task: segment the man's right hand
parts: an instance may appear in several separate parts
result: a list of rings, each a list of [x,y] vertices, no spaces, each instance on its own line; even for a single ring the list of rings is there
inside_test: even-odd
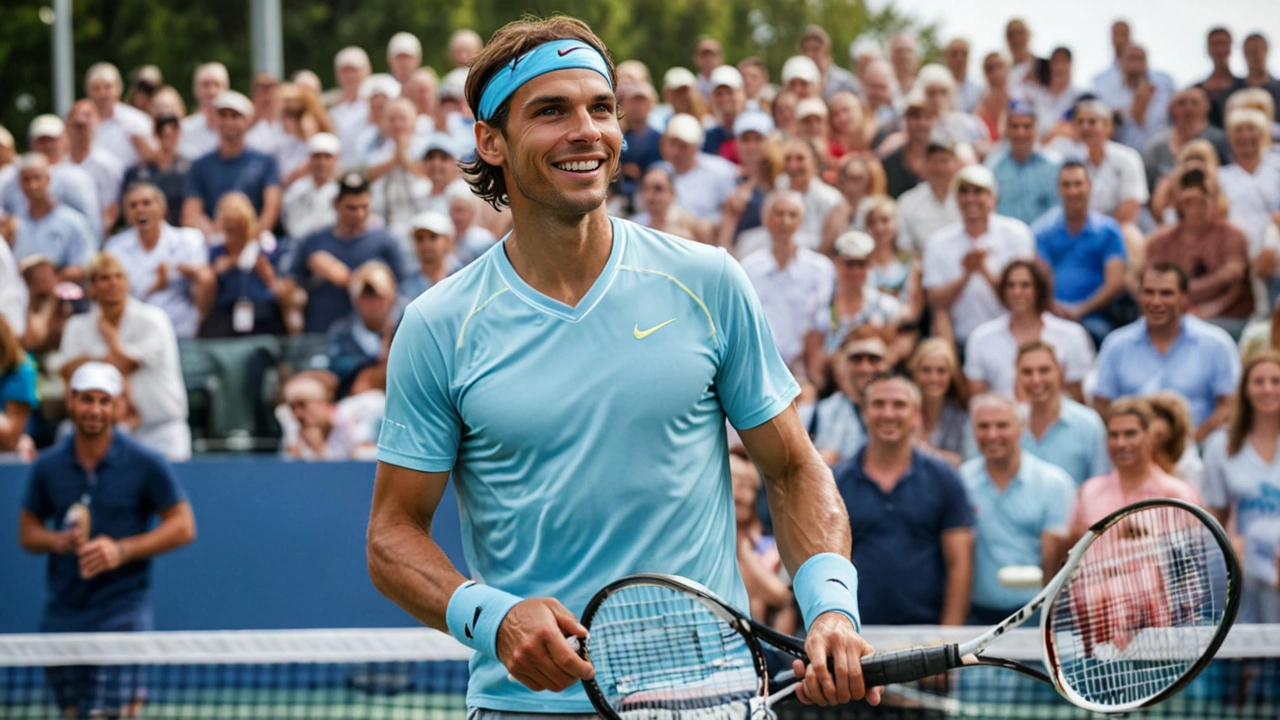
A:
[[[70,529],[52,533],[51,541],[50,552],[61,555],[76,554],[79,545],[80,539],[78,531],[74,529]]]
[[[496,640],[497,656],[515,679],[534,691],[550,690],[559,693],[582,679],[593,677],[594,670],[590,663],[580,657],[567,640],[568,635],[585,638],[588,631],[567,608],[553,598],[534,598],[521,601],[511,609],[500,624]]]

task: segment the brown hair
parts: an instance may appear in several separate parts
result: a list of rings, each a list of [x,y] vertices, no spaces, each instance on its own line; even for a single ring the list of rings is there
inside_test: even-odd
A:
[[[1019,346],[1015,361],[1015,367],[1025,355],[1038,351],[1044,351],[1048,352],[1055,366],[1061,370],[1061,364],[1059,363],[1055,346],[1048,342],[1041,339],[1036,339],[1025,342]]]
[[[1254,410],[1247,394],[1247,389],[1252,371],[1261,364],[1270,362],[1280,366],[1280,351],[1273,349],[1266,349],[1251,355],[1245,363],[1237,387],[1227,428],[1228,438],[1227,450],[1230,457],[1238,454],[1241,450],[1254,422]]]
[[[0,374],[6,374],[16,370],[26,361],[26,353],[12,327],[1,313],[0,315]]]
[[[246,232],[245,243],[258,237],[258,219],[251,202],[245,194],[234,190],[222,196],[217,205],[215,213],[215,225],[226,235],[226,229],[224,225],[225,220],[231,218],[240,218],[245,224]]]
[[[918,345],[908,361],[908,370],[913,381],[920,367],[926,358],[933,355],[940,355],[946,360],[949,366],[950,381],[946,399],[957,404],[963,408],[967,408],[968,400],[968,393],[966,383],[962,375],[958,358],[955,350],[951,343],[946,339],[934,337],[926,339]]]
[[[501,67],[536,47],[559,39],[576,39],[588,44],[601,53],[609,69],[610,85],[616,87],[616,73],[611,54],[604,44],[584,22],[571,17],[555,16],[547,19],[526,18],[509,23],[498,30],[472,62],[465,86],[465,97],[473,115],[478,118],[481,96],[488,83]],[[491,165],[478,156],[473,162],[461,164],[466,180],[472,186],[474,193],[491,205],[495,210],[500,210],[509,203],[505,176],[501,167]],[[510,112],[510,97],[497,107],[492,117],[479,121],[504,135]]]
[[[1034,295],[1036,313],[1043,313],[1048,311],[1051,306],[1052,296],[1052,282],[1049,274],[1039,262],[1025,259],[1018,259],[1009,263],[1002,272],[999,285],[1000,289],[1000,302],[1007,308],[1007,304],[1005,300],[1005,289],[1013,270],[1024,269],[1030,273],[1035,287]]]
[[[1146,397],[1154,417],[1162,418],[1170,426],[1170,436],[1164,440],[1160,449],[1164,453],[1171,463],[1176,464],[1185,451],[1193,429],[1189,408],[1183,397],[1175,392],[1165,390]],[[1165,468],[1166,472],[1171,472],[1172,468]]]
[[[887,178],[883,166],[879,160],[872,156],[860,155],[849,155],[840,166],[839,177],[843,178],[848,169],[855,164],[860,165],[864,168],[868,176],[868,184],[867,197],[882,196],[887,196]]]
[[[1105,420],[1108,427],[1113,419],[1121,416],[1130,415],[1136,417],[1144,431],[1149,428],[1153,413],[1150,403],[1146,398],[1135,396],[1120,398],[1112,403],[1108,409]]]

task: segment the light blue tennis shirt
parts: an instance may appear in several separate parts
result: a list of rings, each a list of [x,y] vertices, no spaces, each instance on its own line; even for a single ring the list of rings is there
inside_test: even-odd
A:
[[[1066,534],[1068,517],[1076,495],[1076,487],[1069,476],[1059,468],[1024,452],[1021,457],[1017,474],[1002,492],[988,475],[985,457],[976,457],[961,464],[960,473],[974,510],[975,524],[975,549],[972,596],[973,604],[987,609],[1014,610],[1029,601],[1038,591],[1007,588],[998,582],[999,569],[1006,566],[1041,566],[1041,534],[1048,532]]]
[[[1078,486],[1087,479],[1108,473],[1112,468],[1106,445],[1106,428],[1096,411],[1062,394],[1059,400],[1059,416],[1038,441],[1029,428],[1025,429],[1021,439],[1020,447],[1041,459],[1064,470]]]
[[[681,574],[705,584],[737,607],[748,606],[736,561],[734,508],[728,462],[725,418],[740,430],[758,426],[782,412],[800,391],[776,348],[758,300],[740,266],[727,253],[614,218],[612,251],[603,272],[575,308],[541,295],[518,276],[506,256],[505,241],[409,304],[390,351],[385,414],[377,460],[423,472],[451,471],[460,505],[465,557],[476,580],[523,597],[551,596],[579,616],[589,598],[606,583],[633,572]],[[534,692],[507,679],[507,671],[496,659],[477,652],[472,659],[467,706],[519,712],[592,713],[580,683],[562,693]]]

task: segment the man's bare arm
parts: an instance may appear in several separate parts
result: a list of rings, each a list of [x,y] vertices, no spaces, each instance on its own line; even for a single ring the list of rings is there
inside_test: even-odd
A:
[[[971,598],[974,540],[972,527],[959,527],[944,530],[941,535],[942,554],[946,568],[946,576],[942,614],[940,620],[941,625],[963,625],[967,618]]]

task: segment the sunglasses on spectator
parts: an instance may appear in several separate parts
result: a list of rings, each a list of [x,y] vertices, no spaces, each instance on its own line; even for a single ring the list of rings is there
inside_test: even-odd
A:
[[[862,352],[856,352],[846,355],[846,359],[855,364],[862,362],[877,363],[883,360],[883,356],[878,354]]]

